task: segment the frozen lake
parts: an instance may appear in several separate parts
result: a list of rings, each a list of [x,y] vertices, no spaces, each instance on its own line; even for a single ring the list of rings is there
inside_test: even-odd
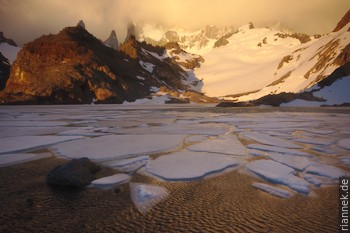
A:
[[[332,183],[330,179],[336,180],[338,175],[347,175],[346,171],[341,169],[349,164],[350,117],[348,108],[215,108],[210,105],[73,105],[71,106],[5,106],[0,108],[0,164],[5,165],[35,159],[36,151],[46,149],[56,156],[70,159],[74,158],[87,157],[93,160],[129,173],[137,171],[166,180],[188,180],[202,178],[210,174],[220,173],[226,169],[234,167],[262,177],[271,182],[288,186],[294,191],[298,191],[289,181],[281,180],[279,175],[284,177],[284,173],[274,174],[273,178],[264,175],[264,170],[271,168],[265,164],[259,168],[246,169],[245,165],[251,168],[250,161],[260,159],[272,161],[288,170],[292,168],[291,179],[303,187],[304,193],[308,193],[313,184],[319,186],[324,182]],[[329,166],[326,172],[317,172],[325,165]],[[40,152],[36,158],[44,157]],[[300,171],[296,176],[295,171]],[[337,175],[332,175],[335,170]]]
[[[66,105],[64,106],[1,106],[0,111],[0,165],[4,166],[54,156],[67,159],[86,157],[130,175],[138,173],[163,181],[187,181],[203,179],[207,177],[218,176],[228,171],[235,170],[261,179],[266,185],[253,185],[258,189],[273,194],[279,191],[287,197],[297,194],[312,195],[313,191],[325,185],[336,184],[339,176],[349,175],[350,155],[350,108],[271,108],[267,107],[245,108],[216,108],[210,105]]]

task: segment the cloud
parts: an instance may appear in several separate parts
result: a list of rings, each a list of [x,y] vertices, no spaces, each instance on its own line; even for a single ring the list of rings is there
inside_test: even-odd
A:
[[[238,27],[251,21],[256,25],[261,26],[278,21],[297,32],[312,34],[330,32],[349,8],[348,0],[336,0],[332,1],[326,0],[296,0],[292,1],[282,0],[203,0],[88,0],[52,0],[48,1],[36,0],[0,0],[0,31],[4,31],[6,36],[13,38],[20,44],[30,41],[43,34],[56,33],[66,26],[74,26],[81,18],[91,33],[102,39],[107,38],[111,30],[115,29],[120,37],[125,36],[126,24],[132,22],[141,23],[145,22],[170,26],[176,26],[188,29],[198,29],[209,24],[220,25],[231,25]]]

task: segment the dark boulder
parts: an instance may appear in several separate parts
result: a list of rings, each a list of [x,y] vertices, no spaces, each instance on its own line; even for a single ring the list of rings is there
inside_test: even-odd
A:
[[[67,163],[56,167],[47,174],[47,184],[55,186],[65,186],[76,187],[81,188],[89,184],[96,179],[95,173],[101,170],[101,167],[95,163],[90,161],[88,158],[82,158],[78,159],[74,159]]]

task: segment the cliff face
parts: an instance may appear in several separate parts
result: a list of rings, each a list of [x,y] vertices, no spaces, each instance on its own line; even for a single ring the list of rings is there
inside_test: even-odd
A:
[[[185,82],[187,74],[175,58],[167,56],[165,48],[157,47],[138,41],[132,36],[122,45],[119,51],[106,46],[82,27],[78,26],[66,28],[56,35],[45,35],[30,43],[26,44],[18,54],[16,61],[12,64],[10,75],[5,88],[0,94],[0,103],[5,104],[88,104],[93,102],[98,103],[121,103],[125,101],[133,102],[137,99],[148,97],[158,88],[164,87],[172,91],[188,91],[191,87]]]
[[[26,45],[19,53],[17,59],[13,64],[11,68],[11,73],[5,91],[9,94],[17,96],[20,102],[20,95],[32,96],[32,103],[48,103],[52,104],[69,103],[91,103],[94,98],[97,102],[106,103],[120,103],[126,99],[130,100],[147,94],[147,89],[135,80],[132,75],[125,75],[125,71],[131,72],[137,64],[130,64],[126,61],[127,57],[105,46],[82,27],[72,27],[66,28],[56,35],[52,35],[44,36]],[[124,67],[122,72],[117,67]]]

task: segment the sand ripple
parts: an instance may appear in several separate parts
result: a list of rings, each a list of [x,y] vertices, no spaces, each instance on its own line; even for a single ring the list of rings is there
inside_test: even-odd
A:
[[[260,191],[251,186],[255,179],[249,176],[234,171],[222,176],[194,182],[167,183],[158,181],[139,175],[134,175],[133,182],[142,182],[164,186],[172,193],[168,198],[161,202],[145,215],[140,214],[131,202],[129,185],[123,185],[118,191],[86,189],[82,190],[54,189],[49,188],[45,182],[45,174],[56,165],[64,161],[53,158],[8,167],[0,169],[0,232],[337,232],[338,209],[338,196],[337,187],[322,188],[316,190],[317,197],[305,197],[301,195],[296,195],[288,200],[275,197]]]

